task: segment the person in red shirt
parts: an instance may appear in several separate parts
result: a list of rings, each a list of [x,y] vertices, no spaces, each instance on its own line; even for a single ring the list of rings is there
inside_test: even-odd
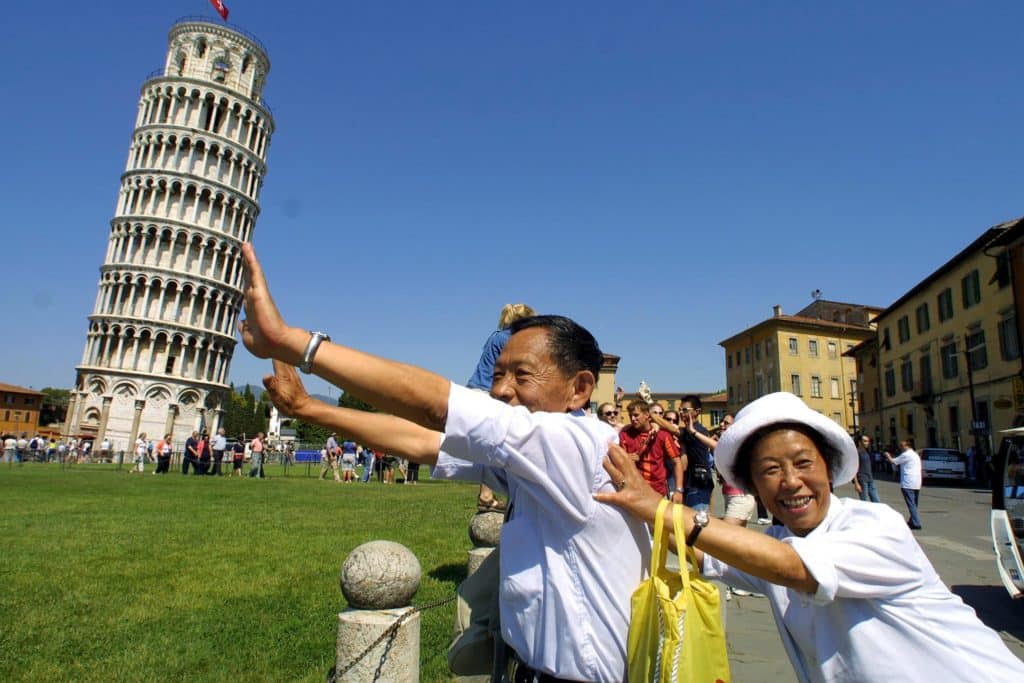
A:
[[[620,445],[630,454],[644,478],[652,488],[663,496],[667,495],[667,467],[672,467],[677,483],[682,481],[683,473],[678,444],[673,436],[665,430],[655,430],[651,422],[650,406],[642,400],[633,400],[627,406],[630,424],[619,432]],[[678,489],[672,492],[672,502],[682,502],[682,491]]]

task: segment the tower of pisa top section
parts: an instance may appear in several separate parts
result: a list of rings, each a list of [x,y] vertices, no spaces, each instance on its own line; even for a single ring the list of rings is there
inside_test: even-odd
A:
[[[262,104],[262,89],[270,69],[270,62],[264,49],[257,39],[240,30],[201,20],[184,20],[174,25],[169,32],[169,42],[166,65],[162,75],[182,79],[193,79],[208,83],[212,81],[237,94]]]

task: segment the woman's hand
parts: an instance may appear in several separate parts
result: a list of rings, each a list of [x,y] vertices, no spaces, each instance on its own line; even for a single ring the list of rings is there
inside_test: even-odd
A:
[[[263,382],[273,404],[282,415],[289,417],[301,417],[304,413],[304,409],[312,399],[307,392],[295,368],[288,364],[277,360],[273,361],[274,374],[265,376]]]
[[[645,522],[653,523],[661,497],[641,476],[630,455],[620,446],[614,443],[609,445],[608,455],[602,463],[617,491],[594,493],[593,498],[599,502],[612,504],[621,508],[633,516]]]
[[[254,355],[260,358],[283,357],[287,360],[295,360],[286,356],[286,340],[293,331],[284,322],[270,294],[265,277],[252,245],[245,242],[242,246],[242,252],[247,278],[247,283],[244,289],[244,306],[246,318],[239,322],[238,327],[244,345]]]

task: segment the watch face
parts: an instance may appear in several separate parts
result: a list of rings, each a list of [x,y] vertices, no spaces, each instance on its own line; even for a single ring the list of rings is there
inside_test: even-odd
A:
[[[709,516],[707,512],[703,510],[697,512],[695,516],[695,523],[701,526],[706,526],[709,522]]]

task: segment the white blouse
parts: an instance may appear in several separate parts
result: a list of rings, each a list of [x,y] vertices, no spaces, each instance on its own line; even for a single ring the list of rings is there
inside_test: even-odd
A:
[[[943,584],[899,513],[885,505],[831,496],[827,516],[819,526],[805,537],[796,536],[783,526],[772,526],[766,533],[792,546],[820,586],[813,596],[748,575],[706,554],[702,572],[736,587],[763,593],[769,600],[783,643],[800,681],[909,681],[936,683],[948,681],[1024,682],[1024,664],[1012,654],[995,632],[984,625],[969,606]]]

